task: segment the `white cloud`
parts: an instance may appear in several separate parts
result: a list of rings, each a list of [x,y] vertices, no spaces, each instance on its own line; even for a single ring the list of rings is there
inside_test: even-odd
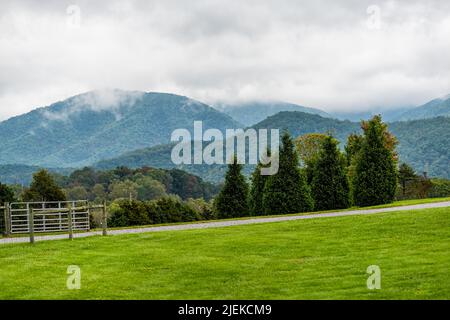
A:
[[[70,121],[70,117],[75,114],[78,114],[85,110],[90,110],[98,112],[103,111],[108,111],[113,113],[118,120],[123,116],[124,107],[133,107],[142,97],[142,92],[125,91],[114,89],[103,89],[101,90],[91,91],[89,93],[75,96],[68,101],[68,107],[61,110],[54,110],[50,111],[45,109],[41,109],[44,117],[48,120],[65,121]]]
[[[68,16],[66,10],[70,3],[63,4],[59,1],[17,1],[7,0],[0,3],[0,120],[86,91],[104,88],[173,92],[208,102],[220,100],[277,99],[330,110],[365,110],[370,108],[414,105],[450,93],[450,3],[446,1],[360,1],[276,0],[224,1],[213,0],[169,1],[76,1],[81,10],[80,28],[67,23]],[[371,5],[378,5],[380,9],[380,29],[367,28],[367,8]]]

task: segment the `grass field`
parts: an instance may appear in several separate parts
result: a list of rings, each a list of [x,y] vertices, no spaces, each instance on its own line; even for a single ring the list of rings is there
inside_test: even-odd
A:
[[[183,225],[195,223],[206,223],[218,221],[234,220],[238,220],[257,219],[262,217],[266,218],[273,217],[294,216],[299,215],[308,215],[325,213],[332,212],[340,212],[356,210],[376,209],[397,207],[402,206],[443,202],[450,201],[450,197],[444,197],[442,198],[432,198],[418,199],[395,201],[392,203],[381,205],[366,207],[353,207],[345,209],[324,211],[317,211],[300,213],[290,214],[277,215],[259,216],[250,216],[216,220],[205,220],[190,222],[165,223],[161,224],[141,225],[137,226],[117,227],[111,227],[107,229],[111,230],[118,230],[139,228],[174,225]],[[29,233],[24,233],[20,234],[12,234],[7,237],[27,237]],[[50,233],[39,233],[40,236],[45,235],[64,234],[67,232],[54,232]],[[101,228],[95,228],[90,231],[101,231]],[[0,239],[5,237],[2,233]],[[85,231],[76,232],[74,233],[80,233]]]
[[[450,208],[442,208],[371,215],[316,219],[200,230],[193,230],[88,238],[83,239],[39,242],[32,246],[28,244],[0,245],[0,299],[241,299],[450,299]],[[380,290],[368,290],[366,284],[368,275],[365,271],[369,265],[379,265],[382,277]],[[78,265],[81,269],[81,290],[68,290],[66,286],[68,265]]]

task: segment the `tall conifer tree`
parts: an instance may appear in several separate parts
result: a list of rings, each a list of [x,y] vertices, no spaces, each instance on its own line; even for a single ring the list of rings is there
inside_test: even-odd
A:
[[[364,139],[362,143],[361,149],[356,159],[355,174],[353,184],[353,189],[355,204],[359,206],[369,206],[389,203],[393,201],[396,193],[397,181],[396,162],[392,145],[389,140],[393,136],[387,131],[387,127],[382,121],[380,116],[376,116],[367,122],[364,131]]]
[[[313,176],[311,188],[316,210],[327,210],[348,208],[350,205],[350,191],[348,179],[346,175],[346,170],[344,164],[345,160],[338,148],[338,141],[329,135],[324,141],[313,171]]]
[[[252,174],[252,183],[250,191],[249,207],[252,215],[263,215],[264,213],[263,200],[263,196],[265,184],[267,180],[268,176],[264,175],[261,175],[262,164],[258,164],[255,170]]]
[[[241,172],[243,166],[237,163],[237,159],[235,156],[233,163],[228,165],[228,170],[225,177],[225,183],[215,202],[218,218],[229,218],[249,215],[248,200],[248,185],[245,178]]]
[[[311,211],[313,207],[313,202],[311,196],[309,187],[307,186],[306,179],[300,170],[298,164],[298,156],[295,150],[294,144],[290,135],[286,132],[282,137],[282,141],[279,153],[279,169],[277,173],[268,177],[264,190],[263,201],[263,206],[265,214],[284,214]]]

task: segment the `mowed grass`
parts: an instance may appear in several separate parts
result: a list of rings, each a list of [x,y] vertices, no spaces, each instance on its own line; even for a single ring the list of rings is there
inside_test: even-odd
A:
[[[151,233],[54,241],[39,242],[32,246],[28,244],[0,245],[0,299],[7,299],[450,299],[450,208],[442,208],[369,215],[325,218],[209,229]],[[66,286],[68,265],[78,265],[81,269],[81,290],[68,290]],[[381,269],[381,290],[368,290],[366,284],[368,276],[366,270],[369,265],[378,265]]]
[[[190,222],[185,222],[167,223],[143,225],[122,227],[109,227],[108,230],[120,230],[140,228],[163,226],[183,225],[205,223],[220,221],[220,222],[232,220],[243,220],[263,218],[292,216],[303,215],[309,215],[333,212],[341,212],[359,210],[376,209],[389,208],[422,204],[427,204],[450,201],[450,197],[443,197],[441,198],[430,198],[418,199],[395,201],[388,204],[365,207],[353,207],[345,209],[322,211],[316,211],[299,213],[276,215],[261,215],[232,218],[225,219],[205,220]],[[19,234],[12,234],[7,237],[28,237],[28,233],[23,233]],[[54,232],[50,233],[38,233],[39,236],[45,235],[64,234],[67,232]],[[101,228],[95,228],[90,231],[101,231]],[[4,234],[0,234],[0,239],[4,238]],[[76,230],[75,233],[81,233],[85,231],[78,232]]]

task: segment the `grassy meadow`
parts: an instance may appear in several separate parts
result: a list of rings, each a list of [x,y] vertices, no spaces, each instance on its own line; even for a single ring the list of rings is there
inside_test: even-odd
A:
[[[450,208],[441,208],[360,216],[337,217],[209,229],[164,232],[68,240],[38,242],[33,246],[26,244],[0,245],[0,299],[450,299]],[[81,290],[68,290],[66,286],[68,265],[78,265],[81,269]],[[368,290],[366,284],[368,276],[366,270],[369,265],[378,265],[381,269],[381,290]]]

